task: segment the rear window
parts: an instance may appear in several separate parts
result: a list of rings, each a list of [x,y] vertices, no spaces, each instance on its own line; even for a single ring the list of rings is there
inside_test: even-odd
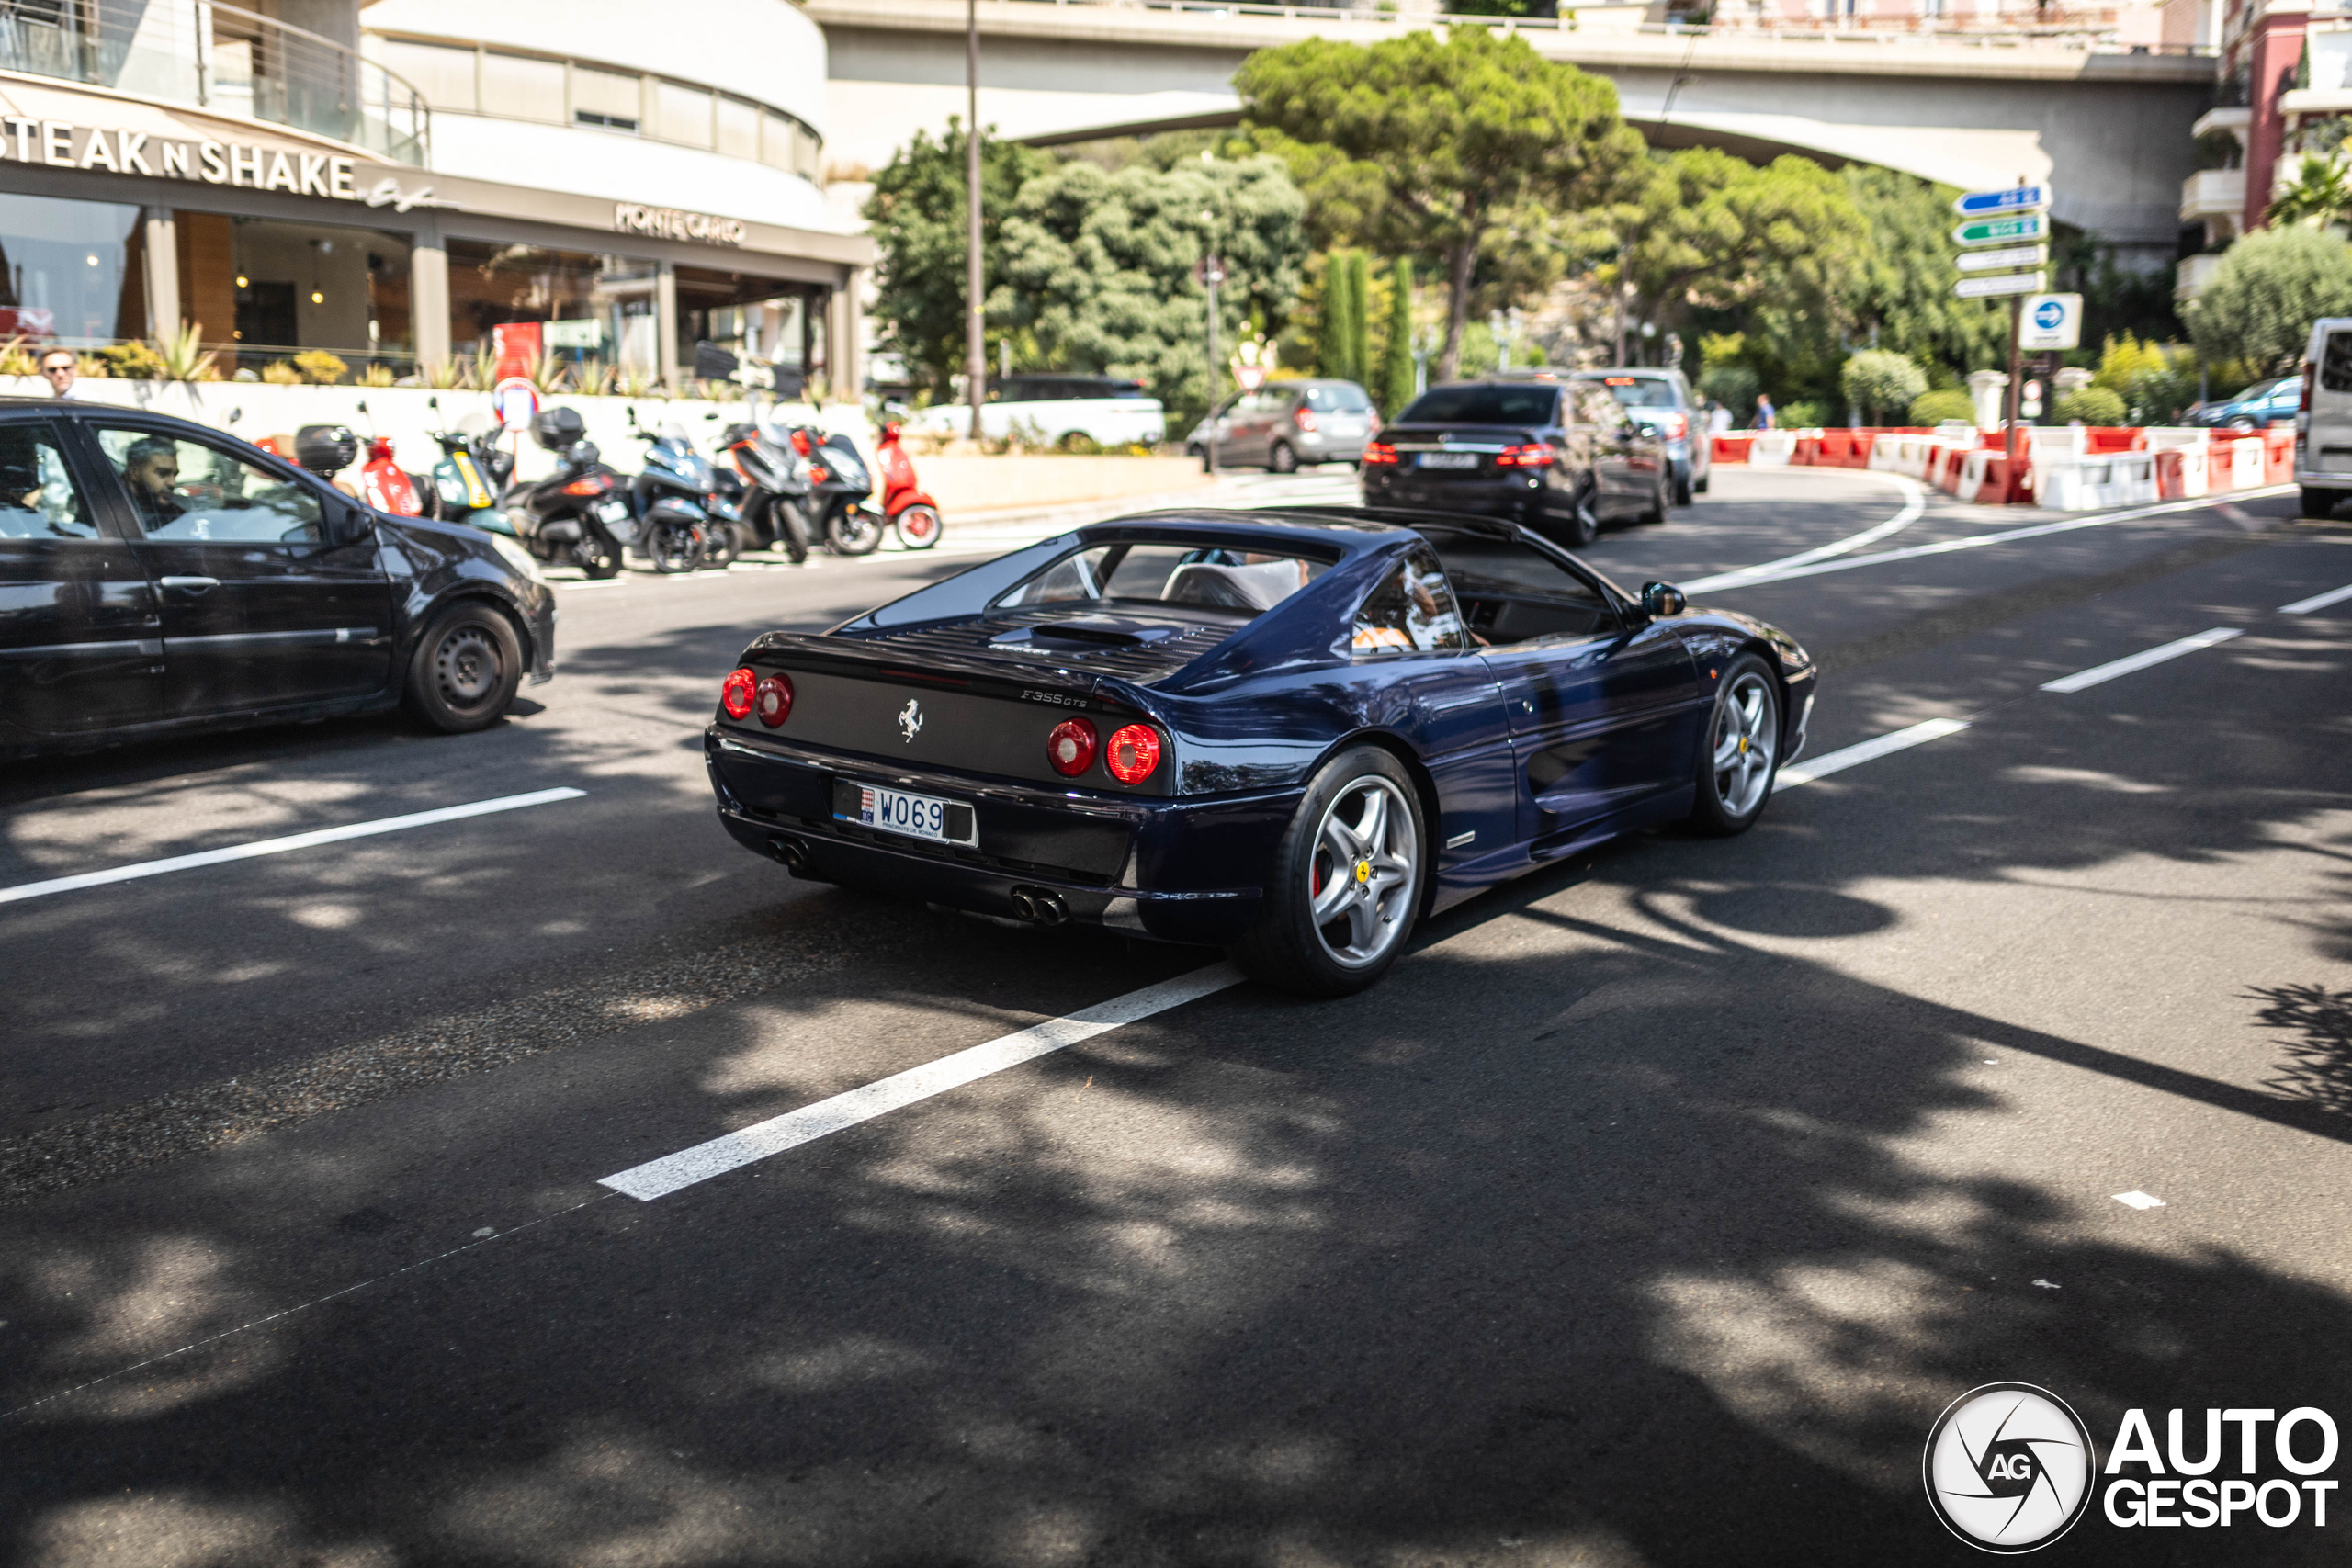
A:
[[[2337,331],[2329,333],[2324,344],[2318,379],[2321,389],[2332,392],[2352,392],[2352,332]]]
[[[1673,410],[1681,405],[1672,382],[1661,378],[1624,377],[1602,377],[1592,378],[1604,387],[1621,406],[1628,408]]]
[[[1305,400],[1310,407],[1339,412],[1358,412],[1369,410],[1371,405],[1367,396],[1361,389],[1352,385],[1311,387],[1306,390]]]
[[[1553,423],[1558,391],[1552,386],[1471,384],[1439,388],[1429,391],[1408,407],[1398,422],[1408,423],[1467,423],[1498,425],[1544,425]]]
[[[1270,609],[1309,583],[1325,570],[1325,563],[1289,554],[1202,547],[1190,544],[1122,543],[1095,547],[1059,558],[997,600],[996,608],[1028,608],[1117,603],[1216,610],[1249,618]]]

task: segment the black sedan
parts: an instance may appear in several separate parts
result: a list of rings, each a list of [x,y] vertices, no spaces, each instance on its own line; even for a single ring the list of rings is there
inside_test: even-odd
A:
[[[0,754],[75,750],[189,729],[322,717],[405,705],[419,721],[448,733],[482,728],[504,713],[525,671],[543,680],[553,671],[555,603],[535,565],[514,543],[472,528],[377,513],[311,474],[242,441],[184,420],[80,402],[0,400]]]
[[[1666,441],[1593,381],[1514,378],[1440,386],[1418,398],[1363,450],[1362,491],[1366,505],[1479,513],[1510,519],[1572,548],[1590,544],[1606,523],[1663,523],[1671,502],[1673,479]]]
[[[1392,963],[1418,918],[1632,829],[1680,819],[1716,835],[1744,831],[1765,808],[1777,767],[1801,748],[1815,684],[1813,662],[1789,636],[1737,614],[1692,611],[1663,582],[1633,596],[1526,528],[1488,519],[1317,508],[1290,512],[1154,513],[1085,527],[969,570],[819,635],[763,635],[725,681],[705,748],[722,823],[741,843],[802,875],[1037,923],[1086,922],[1172,942],[1228,945],[1257,976],[1311,995],[1368,987]]]

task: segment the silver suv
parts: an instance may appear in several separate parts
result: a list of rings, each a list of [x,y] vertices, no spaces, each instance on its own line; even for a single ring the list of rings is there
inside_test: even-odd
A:
[[[1200,423],[1187,438],[1186,452],[1207,465],[1212,441],[1217,467],[1261,466],[1275,473],[1289,473],[1302,465],[1340,461],[1360,467],[1364,444],[1379,428],[1379,418],[1363,387],[1344,379],[1276,381],[1234,399]]]
[[[1695,494],[1707,491],[1711,474],[1712,440],[1689,383],[1679,369],[1651,367],[1622,367],[1579,372],[1575,378],[1602,384],[1632,418],[1665,442],[1669,464],[1673,503],[1679,506],[1692,505]]]

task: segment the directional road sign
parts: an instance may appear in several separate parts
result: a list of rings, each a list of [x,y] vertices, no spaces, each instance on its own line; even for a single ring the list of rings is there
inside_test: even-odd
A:
[[[2040,271],[2027,273],[1964,278],[1954,285],[1955,297],[1962,299],[1978,299],[2038,294],[2046,287],[2046,275]]]
[[[2023,352],[2039,352],[2073,349],[2079,346],[2082,317],[2082,295],[2075,293],[2035,293],[2023,300],[2019,345]]]
[[[1968,193],[1958,197],[1953,204],[1954,210],[1962,217],[1976,217],[2041,210],[2052,205],[2054,194],[2047,185],[2030,185]]]
[[[1965,273],[2034,268],[2046,265],[2048,258],[2048,247],[2040,245],[2025,245],[1996,250],[1961,253],[1955,259],[1959,270]]]
[[[2028,213],[2011,216],[1980,219],[1960,224],[1951,232],[1954,243],[1963,247],[2003,245],[2047,241],[2051,233],[2049,220],[2042,213]]]

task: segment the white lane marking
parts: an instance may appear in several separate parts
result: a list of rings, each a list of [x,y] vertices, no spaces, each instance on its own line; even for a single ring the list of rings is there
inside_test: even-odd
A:
[[[1818,757],[1780,771],[1775,780],[1775,791],[1795,787],[1864,762],[1965,730],[1971,726],[1967,720],[1937,717]]]
[[[2034,537],[2049,536],[2185,511],[2211,508],[2215,504],[2211,498],[2196,498],[2110,513],[2025,526],[1987,535],[1960,537],[1934,543],[1770,570],[1768,576],[1760,567],[1719,576],[1736,580],[1736,585],[1743,587],[1983,547]],[[2281,486],[2239,492],[2244,497],[2256,498],[2286,494],[2292,487]],[[1719,579],[1710,578],[1681,585],[1686,592],[1710,591]]]
[[[1883,475],[1901,488],[1906,497],[1904,505],[1892,518],[1857,534],[1789,557],[1680,584],[1685,592],[1716,591],[1758,581],[1782,570],[1845,554],[1906,528],[1923,514],[1926,502],[1925,489],[1905,476]]]
[[[2135,1190],[2113,1195],[2114,1200],[2132,1208],[2143,1211],[2166,1206],[2164,1200],[2140,1190]]]
[[[565,786],[306,832],[195,853],[129,864],[98,871],[0,888],[0,904],[201,867],[279,853],[350,840],[582,797],[584,790]]]
[[[2352,585],[2347,585],[2278,607],[2278,613],[2289,615],[2303,615],[2312,613],[2348,600],[2352,600]]]
[[[2237,628],[2215,628],[2043,683],[2040,689],[2046,692],[2071,694],[2231,639],[2242,635]]]
[[[1243,977],[1231,964],[1220,963],[967,1049],[601,1179],[600,1184],[641,1201],[650,1201],[792,1148],[1234,986]]]

